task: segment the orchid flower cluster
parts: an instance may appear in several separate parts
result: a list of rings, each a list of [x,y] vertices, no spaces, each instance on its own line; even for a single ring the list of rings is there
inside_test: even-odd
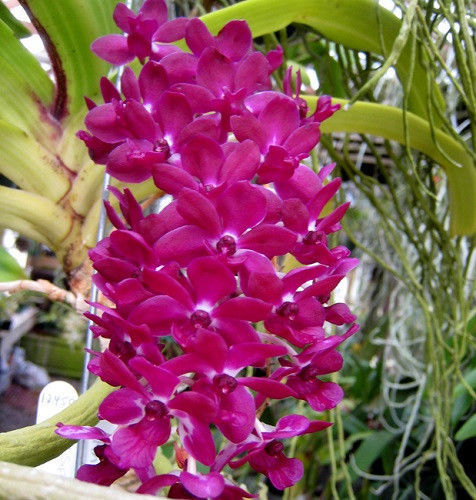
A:
[[[327,428],[328,422],[287,414],[272,427],[259,419],[269,401],[290,398],[305,400],[318,413],[335,407],[344,396],[340,386],[321,377],[341,369],[343,359],[335,348],[356,331],[355,317],[344,303],[329,304],[331,292],[357,263],[345,246],[328,247],[328,235],[339,230],[347,202],[324,215],[322,211],[340,187],[339,178],[326,183],[333,166],[322,167],[318,174],[302,162],[320,140],[320,123],[338,109],[327,96],[321,97],[313,114],[299,94],[299,77],[293,92],[291,69],[286,74],[283,92],[271,90],[270,74],[282,63],[282,48],[264,54],[253,50],[251,31],[244,21],[231,21],[214,37],[201,20],[181,18],[168,21],[165,0],[146,0],[137,15],[120,2],[113,16],[123,35],[107,35],[93,42],[92,49],[105,60],[121,66],[136,58],[142,65],[138,78],[127,65],[121,77],[121,94],[105,77],[100,81],[104,105],[87,100],[86,130],[78,133],[89,149],[91,157],[119,181],[138,183],[152,178],[158,189],[170,195],[173,200],[158,213],[146,215],[128,189],[109,188],[119,202],[120,214],[106,201],[107,214],[115,229],[90,252],[96,284],[110,305],[95,304],[99,314],[85,314],[94,321],[93,335],[110,340],[105,352],[94,352],[88,369],[117,390],[103,399],[97,416],[117,425],[111,434],[97,428],[58,424],[57,434],[72,439],[96,439],[102,443],[94,449],[100,463],[80,467],[77,478],[107,486],[133,468],[141,482],[138,493],[155,493],[167,486],[169,498],[216,498],[230,500],[253,496],[227,478],[225,467],[235,469],[246,463],[265,476],[280,490],[295,484],[304,473],[301,461],[285,456],[283,440]],[[153,464],[158,448],[174,438],[178,470],[156,476]],[[278,271],[287,253],[303,265],[285,273]],[[344,334],[327,336],[324,324],[348,325]],[[173,43],[184,38],[188,51]]]

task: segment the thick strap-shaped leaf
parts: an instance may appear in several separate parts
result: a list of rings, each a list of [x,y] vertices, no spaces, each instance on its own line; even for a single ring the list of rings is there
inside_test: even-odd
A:
[[[36,62],[32,61],[32,56],[18,45],[19,43],[13,36],[10,30],[0,20],[0,46],[2,50],[0,60],[0,119],[11,123],[35,136],[41,142],[43,137],[54,133],[54,124],[45,118],[45,106],[50,106],[53,86],[46,75]],[[31,77],[24,71],[31,71]],[[47,80],[43,80],[45,75]]]
[[[54,91],[54,87],[53,83],[46,72],[41,66],[34,56],[26,49],[20,41],[16,39],[11,29],[5,23],[0,20],[0,36],[1,58],[4,62],[14,67],[16,71],[22,78],[26,82],[28,82],[31,89],[45,106],[49,106],[53,99]]]
[[[0,186],[0,227],[9,227],[27,236],[47,244],[53,249],[58,249],[60,245],[68,236],[71,232],[73,224],[72,218],[70,214],[50,200],[37,194],[26,192],[22,190],[9,188]]]
[[[439,146],[454,162],[449,161],[437,148],[431,138],[430,123],[412,113],[407,113],[409,136],[409,146],[425,154],[443,167],[448,178],[449,186],[451,225],[451,235],[473,234],[476,230],[476,170],[471,158],[460,144],[451,137],[440,130],[436,130],[436,138]],[[403,124],[403,111],[399,108],[374,103],[356,102],[346,112],[342,109],[336,113],[322,124],[321,129],[324,133],[339,132],[370,134],[405,144],[405,138]],[[309,104],[315,108],[317,97],[305,97]],[[340,99],[333,99],[334,103],[340,103],[343,108],[348,101]]]
[[[12,31],[15,37],[18,38],[26,37],[31,35],[30,31],[14,16],[6,5],[0,2],[0,20],[4,22]]]
[[[70,188],[70,182],[66,171],[57,156],[46,149],[31,136],[23,130],[0,119],[0,135],[1,139],[0,146],[0,173],[7,177],[19,187],[27,191],[37,193],[48,198],[53,201],[59,201]]]
[[[148,495],[138,495],[116,488],[111,488],[47,473],[27,467],[0,462],[0,490],[3,498],[7,499],[66,500],[132,500],[136,499],[147,500],[165,500],[165,497],[160,497]]]
[[[389,11],[373,0],[247,0],[205,15],[201,18],[215,34],[227,22],[233,19],[243,19],[248,22],[254,37],[277,31],[294,22],[305,24],[315,29],[325,37],[353,49],[386,55],[390,52],[401,27],[402,21]],[[416,60],[409,99],[409,107],[415,113],[421,116],[427,116],[426,103],[428,99],[425,70]],[[410,44],[406,44],[396,65],[396,70],[402,82],[407,82],[409,78],[410,62]],[[385,46],[381,46],[381,36]],[[436,94],[439,95],[439,90],[435,89]]]
[[[19,0],[23,7],[27,10],[46,45],[56,75],[58,90],[55,100],[53,114],[60,119],[71,113],[75,113],[83,107],[83,95],[94,97],[98,92],[98,81],[100,77],[108,72],[109,64],[101,60],[90,51],[90,43],[99,36],[118,31],[111,16],[118,0],[63,0],[59,1],[45,0]]]

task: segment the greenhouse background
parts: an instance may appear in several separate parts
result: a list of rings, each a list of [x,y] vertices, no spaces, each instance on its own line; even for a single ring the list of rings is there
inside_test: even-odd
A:
[[[118,23],[117,0],[1,0],[0,7],[0,367],[0,498],[140,498],[139,493],[174,498],[244,498],[248,493],[262,499],[403,499],[476,498],[474,453],[476,370],[474,358],[476,324],[474,281],[476,214],[476,90],[475,15],[471,0],[242,0],[168,0],[169,23],[158,28],[145,16],[163,0],[125,1],[136,16]],[[115,233],[139,231],[131,198],[137,200],[145,217],[162,217],[173,233],[175,220],[170,207],[186,196],[167,186],[183,181],[189,200],[207,199],[220,212],[219,198],[228,184],[245,179],[228,172],[212,188],[196,174],[193,181],[180,177],[177,169],[200,150],[185,140],[163,159],[156,160],[173,132],[163,132],[150,151],[143,144],[132,174],[124,173],[127,162],[103,165],[120,139],[104,139],[119,121],[107,123],[109,129],[97,140],[96,110],[131,100],[133,81],[138,79],[145,109],[167,131],[168,116],[146,102],[146,94],[160,94],[139,77],[155,56],[175,93],[180,85],[214,86],[213,77],[189,75],[178,59],[167,66],[161,49],[204,59],[195,47],[207,41],[222,58],[233,58],[242,40],[228,47],[217,33],[232,20],[245,20],[252,32],[252,47],[270,67],[269,88],[257,87],[248,102],[239,87],[222,91],[213,110],[194,112],[195,121],[221,113],[223,134],[212,139],[230,158],[228,143],[250,144],[261,129],[241,130],[238,121],[274,101],[257,99],[272,89],[297,106],[311,154],[299,156],[288,176],[273,178],[272,148],[258,153],[260,166],[247,189],[266,189],[284,200],[275,221],[269,208],[265,222],[280,228],[283,239],[304,215],[285,192],[302,194],[290,178],[299,167],[318,175],[330,163],[336,166],[319,188],[342,185],[323,201],[316,227],[350,201],[345,217],[328,225],[326,248],[352,251],[338,258],[360,261],[346,269],[322,302],[349,306],[328,316],[324,339],[312,340],[313,350],[333,339],[339,347],[321,361],[318,383],[342,388],[343,396],[319,410],[289,382],[295,372],[285,370],[307,349],[289,333],[276,333],[269,318],[247,319],[260,336],[259,351],[270,348],[264,364],[233,361],[244,371],[218,375],[232,393],[237,387],[256,398],[256,425],[240,440],[216,419],[209,426],[218,458],[231,449],[228,465],[219,469],[220,458],[203,465],[199,451],[187,442],[189,408],[170,404],[167,411],[177,419],[167,440],[159,446],[147,473],[110,453],[105,459],[93,446],[110,447],[118,428],[102,419],[94,445],[82,440],[69,454],[69,471],[45,465],[75,443],[55,433],[58,421],[67,426],[95,426],[101,401],[111,401],[112,385],[130,393],[134,384],[116,382],[110,373],[125,365],[141,386],[154,387],[144,366],[148,351],[136,349],[133,361],[110,346],[99,313],[130,307],[108,291],[108,275],[125,273],[123,263],[109,274],[98,264],[104,238],[132,255],[148,253],[136,240],[113,240]],[[58,379],[70,383],[81,396],[58,415],[37,424],[41,388]],[[221,254],[240,284],[230,301],[245,293],[250,308],[268,299],[251,294],[248,274],[231,254],[264,248],[263,241],[245,247],[246,232]],[[280,278],[296,275],[316,264],[294,248],[264,254]],[[173,329],[156,340],[167,368],[176,359],[192,359],[199,347],[183,348]],[[201,363],[179,373],[182,402],[205,377]],[[107,464],[107,476],[88,483],[73,478],[77,468],[91,463]],[[213,35],[185,36],[173,35],[198,16]],[[120,52],[113,43],[91,50],[93,41],[114,32],[131,53]],[[207,329],[212,314],[197,308],[191,318]],[[320,282],[313,274],[287,301]],[[242,213],[254,212],[253,196],[243,195]],[[161,258],[180,249],[169,239],[170,250],[154,245]],[[138,303],[152,300],[140,290],[128,291]],[[281,318],[288,301],[265,310]],[[216,70],[218,76],[239,65],[238,58]],[[287,435],[278,422],[297,415]],[[236,165],[246,165],[251,154],[243,147]],[[108,372],[100,362],[113,363],[104,352],[121,359]],[[151,31],[146,54],[139,56],[146,30]],[[332,423],[311,434],[312,420]],[[290,466],[293,457],[304,464],[300,475]],[[194,220],[210,216],[204,201]],[[166,181],[160,179],[153,162],[159,162]],[[195,89],[185,96],[191,102],[200,97]],[[316,261],[330,267],[327,252]],[[134,280],[145,270],[141,266],[130,273]],[[290,140],[279,144],[292,156]],[[285,345],[291,362],[275,347]],[[230,245],[225,234],[215,246]],[[210,142],[202,128],[198,142]],[[255,457],[267,453],[268,466]],[[111,403],[100,408],[114,416]],[[152,407],[143,404],[144,421]],[[142,132],[140,119],[130,127]],[[237,346],[227,338],[229,353]],[[155,414],[162,419],[163,402]],[[166,371],[154,365],[158,377]],[[266,435],[278,437],[266,445]],[[285,313],[291,322],[298,313]],[[295,430],[305,420],[307,428]]]

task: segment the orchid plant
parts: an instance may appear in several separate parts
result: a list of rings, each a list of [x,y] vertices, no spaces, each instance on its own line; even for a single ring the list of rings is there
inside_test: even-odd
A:
[[[46,46],[54,80],[16,38],[26,31],[0,9],[0,134],[0,173],[12,183],[0,188],[0,223],[43,243],[55,251],[69,278],[73,303],[90,289],[89,249],[96,273],[95,281],[105,298],[92,316],[95,334],[110,343],[105,353],[92,353],[91,371],[103,378],[58,417],[36,426],[0,434],[0,489],[12,498],[26,487],[23,477],[31,472],[4,462],[35,466],[57,455],[74,442],[54,434],[99,440],[97,465],[80,468],[79,478],[106,484],[133,468],[142,482],[141,494],[167,487],[169,496],[233,498],[250,494],[230,481],[230,468],[253,468],[293,499],[312,478],[291,488],[303,471],[293,451],[319,447],[327,439],[331,464],[330,487],[335,498],[342,494],[336,482],[345,483],[345,497],[355,498],[352,481],[371,472],[358,459],[383,432],[345,438],[338,402],[343,397],[335,376],[343,361],[335,347],[355,332],[354,317],[345,305],[330,302],[330,292],[356,262],[336,242],[335,233],[348,206],[332,201],[341,181],[328,179],[332,166],[310,169],[306,157],[319,140],[343,173],[370,201],[387,229],[386,238],[396,249],[400,260],[393,268],[380,257],[382,247],[368,254],[410,289],[425,314],[425,361],[417,396],[435,394],[421,416],[436,437],[428,446],[418,433],[417,459],[407,445],[413,438],[414,408],[402,434],[393,469],[371,479],[395,486],[415,467],[415,495],[425,461],[435,459],[445,494],[451,499],[453,473],[471,496],[475,492],[458,459],[450,423],[452,389],[463,376],[468,308],[461,291],[472,266],[459,264],[465,239],[453,235],[469,235],[475,231],[474,100],[474,58],[465,2],[426,4],[394,1],[393,12],[373,0],[248,0],[208,12],[199,19],[167,19],[163,3],[149,1],[135,13],[111,0],[19,0]],[[293,45],[302,34],[306,53],[314,57],[314,37],[334,47],[352,88],[340,95],[351,100],[308,96],[283,63],[277,41],[282,41],[286,63],[295,57],[284,30],[294,22]],[[396,170],[403,175],[378,186],[354,167],[345,146],[341,155],[324,134],[334,132],[367,134],[393,140],[391,174]],[[473,145],[456,127],[442,97],[449,82],[471,118]],[[113,198],[105,206],[115,231],[95,246],[104,168],[111,174]],[[394,107],[375,102],[374,85],[393,66],[404,96]],[[153,469],[154,453],[166,440],[175,442],[176,471]],[[280,407],[300,399],[298,414],[269,421],[263,412],[272,399],[288,399]],[[138,202],[167,193],[172,201],[157,214],[144,213]],[[450,270],[437,264],[421,272],[413,259],[439,254],[442,247]],[[37,471],[32,487],[55,499],[53,478],[43,479]],[[116,89],[105,76],[112,65],[128,64]],[[78,490],[107,499],[112,491],[82,482]],[[88,426],[96,423],[98,415],[119,426],[109,434]],[[311,436],[326,425],[312,413],[335,407],[325,414],[336,426]],[[263,37],[267,52],[253,52],[250,38]],[[343,220],[342,225],[356,248],[366,247]],[[448,42],[456,50],[455,62],[444,59]],[[377,187],[394,200],[383,209]],[[447,276],[454,276],[459,291],[447,290]],[[325,330],[347,325],[342,333],[326,337]],[[78,489],[78,482],[70,482],[57,496]],[[362,438],[353,464],[351,445]],[[405,159],[397,159],[398,143],[405,147]],[[452,37],[438,32],[448,21]],[[451,361],[445,339],[455,343]],[[449,184],[441,183],[439,166],[443,168]],[[436,289],[448,294],[440,303]],[[88,110],[85,129],[77,134]],[[365,55],[368,64],[363,68],[358,64]],[[413,195],[402,198],[400,188]]]
[[[345,246],[330,247],[328,236],[338,230],[349,203],[325,209],[340,186],[339,178],[325,183],[334,165],[324,166],[317,173],[303,163],[320,139],[320,124],[339,108],[322,95],[313,114],[300,96],[299,77],[293,93],[291,68],[286,72],[284,93],[271,89],[271,74],[282,62],[281,47],[264,55],[253,49],[251,32],[245,21],[232,20],[214,37],[200,19],[177,18],[168,22],[165,0],[147,0],[136,15],[122,3],[116,7],[113,18],[126,35],[105,35],[91,44],[94,52],[112,64],[124,64],[138,58],[142,67],[137,77],[127,65],[122,74],[119,92],[105,77],[100,81],[104,105],[88,100],[87,131],[78,132],[92,156],[116,180],[138,183],[152,178],[156,187],[174,199],[157,214],[145,215],[129,189],[110,188],[119,202],[121,215],[106,201],[107,214],[115,229],[89,253],[96,273],[92,279],[111,305],[95,304],[100,314],[88,313],[94,334],[110,341],[104,352],[94,352],[88,369],[116,389],[99,406],[98,417],[118,426],[110,434],[93,427],[58,424],[57,434],[70,439],[98,439],[102,444],[95,449],[99,464],[81,466],[76,477],[107,486],[133,468],[142,483],[137,492],[154,493],[168,485],[170,498],[240,498],[253,496],[230,481],[223,469],[247,464],[267,476],[275,487],[282,490],[298,482],[304,471],[300,460],[286,457],[282,440],[326,428],[330,423],[289,414],[270,427],[258,418],[269,401],[290,398],[305,400],[318,413],[335,407],[344,395],[339,385],[321,378],[343,366],[336,347],[359,328],[345,303],[331,303],[331,292],[357,263]],[[153,463],[158,448],[176,435],[178,471],[156,475]],[[280,262],[289,253],[302,265],[282,274]],[[348,325],[343,334],[327,336],[325,325]],[[162,347],[168,337],[179,347],[179,354],[171,356]],[[172,43],[184,38],[188,51]],[[208,469],[206,473],[197,473],[197,462]]]

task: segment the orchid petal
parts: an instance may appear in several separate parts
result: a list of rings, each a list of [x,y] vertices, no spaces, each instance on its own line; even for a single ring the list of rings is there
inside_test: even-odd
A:
[[[198,192],[187,188],[183,188],[180,193],[177,200],[177,209],[180,214],[189,224],[193,224],[203,229],[213,236],[218,236],[221,231],[221,226],[219,217],[215,208],[211,202],[204,196]]]
[[[179,83],[194,83],[197,70],[197,63],[195,57],[190,54],[182,52],[171,52],[160,60],[160,64],[165,68],[170,84]]]
[[[300,127],[293,131],[286,140],[283,145],[287,150],[290,156],[294,157],[303,154],[307,156],[310,152],[317,144],[320,138],[320,132],[319,125],[315,123],[311,123]]]
[[[223,220],[223,226],[224,232],[229,232],[236,236],[240,235],[248,229],[253,227],[261,221],[265,215],[265,208],[266,200],[260,190],[252,186],[247,181],[239,181],[222,193],[217,203],[217,209]],[[242,205],[246,206],[246,210],[241,209]]]
[[[217,257],[202,257],[194,260],[190,263],[187,269],[187,273],[190,281],[196,294],[196,300],[197,304],[206,303],[213,306],[217,301],[236,291],[236,281],[234,275]]]
[[[200,420],[211,422],[215,417],[217,412],[217,408],[215,404],[211,399],[204,395],[194,391],[187,391],[179,394],[169,401],[167,405],[170,410],[174,410],[184,412]]]
[[[141,100],[141,95],[138,81],[134,73],[130,67],[126,66],[121,77],[121,84],[120,88],[126,99],[131,99],[139,101]]]
[[[157,493],[161,488],[172,485],[178,482],[178,475],[172,474],[165,474],[156,476],[150,479],[144,483],[137,489],[136,493],[141,494],[148,494],[153,495]]]
[[[171,43],[181,39],[185,37],[186,29],[191,20],[183,17],[178,17],[162,24],[153,35],[153,41],[163,43]]]
[[[184,470],[180,475],[180,480],[183,486],[191,493],[197,497],[202,498],[215,498],[222,494],[225,487],[225,482],[223,477],[220,473],[213,472],[205,474],[194,475]]]
[[[273,399],[283,399],[289,397],[295,397],[296,393],[292,389],[281,383],[273,380],[260,377],[239,377],[237,380],[242,384],[247,386],[255,391]]]
[[[152,173],[155,185],[161,190],[176,197],[183,188],[197,189],[197,184],[193,177],[186,171],[179,167],[164,163],[157,164],[152,167]]]
[[[224,301],[219,306],[214,309],[213,314],[214,317],[219,317],[241,319],[253,322],[258,322],[263,320],[268,316],[272,309],[272,305],[259,299],[248,297],[236,297]]]
[[[220,172],[220,179],[230,183],[242,180],[251,180],[256,173],[260,162],[260,153],[256,143],[250,140],[245,140],[244,142],[238,143],[226,158]]]
[[[247,366],[264,367],[266,359],[287,354],[286,347],[282,346],[269,344],[249,343],[242,343],[232,346],[230,349],[227,356],[225,365],[228,370],[236,370],[241,369]]]
[[[241,237],[239,241],[239,247],[249,249],[261,253],[269,258],[279,255],[283,255],[289,252],[292,248],[296,241],[296,236],[293,232],[286,228],[269,224],[262,224],[255,227]]]
[[[249,92],[269,88],[269,67],[264,55],[259,52],[253,52],[244,58],[242,62],[239,65],[235,77],[235,85],[236,89],[245,88]]]
[[[130,389],[126,388],[122,388],[110,394],[103,400],[98,409],[98,415],[100,419],[107,420],[113,424],[124,425],[132,424],[136,423],[142,419],[144,415],[144,406],[141,395]]]
[[[239,443],[248,437],[252,431],[254,426],[256,409],[253,398],[249,392],[243,386],[237,386],[235,390],[222,396],[220,402],[220,409],[219,420],[215,423],[225,437],[234,443]]]
[[[216,184],[219,170],[224,160],[224,156],[220,146],[215,140],[205,136],[197,136],[190,139],[182,150],[182,166],[188,172],[201,180],[203,184]]]
[[[170,420],[166,418],[150,421],[145,419],[138,423],[127,427],[122,427],[115,432],[112,439],[111,448],[112,452],[118,457],[118,461],[117,465],[121,468],[127,469],[131,467],[138,468],[145,468],[151,465],[155,456],[158,447],[166,442],[170,435]]]
[[[204,23],[198,18],[192,18],[189,22],[186,29],[185,38],[187,45],[194,55],[198,56],[208,47],[213,47],[214,43],[213,37]]]
[[[220,52],[231,60],[236,62],[243,58],[246,53],[250,50],[252,41],[252,35],[250,29],[245,21],[234,20],[227,23],[219,32],[216,39],[216,47]]]
[[[268,142],[270,144],[282,144],[291,133],[298,128],[300,122],[298,109],[295,103],[291,99],[281,96],[272,100],[263,110],[259,116],[259,120],[266,131]]]
[[[176,387],[181,382],[178,377],[164,369],[151,363],[143,357],[139,356],[134,358],[129,361],[130,366],[144,377],[149,383],[152,389],[157,396],[164,399],[168,399],[173,393]]]
[[[198,61],[196,72],[197,83],[211,90],[217,97],[221,97],[223,94],[223,88],[226,87],[232,90],[233,84],[233,64],[229,59],[214,48],[208,46],[202,53]]]
[[[207,466],[209,466],[214,462],[216,455],[216,450],[212,435],[208,425],[191,416],[181,416],[179,419],[179,423],[178,432],[183,445],[189,454],[197,460]]]
[[[91,45],[91,50],[99,57],[108,62],[115,65],[122,65],[134,59],[134,54],[130,52],[126,36],[116,34],[109,34],[96,39]]]
[[[101,429],[97,427],[83,426],[65,425],[58,423],[58,428],[54,430],[56,434],[65,438],[73,440],[86,439],[90,439],[102,441],[106,444],[110,442],[110,437],[106,432]]]
[[[166,72],[163,66],[153,61],[148,61],[143,67],[140,73],[138,81],[141,94],[145,104],[150,104],[154,108],[157,104],[161,95],[169,88],[169,83]]]

